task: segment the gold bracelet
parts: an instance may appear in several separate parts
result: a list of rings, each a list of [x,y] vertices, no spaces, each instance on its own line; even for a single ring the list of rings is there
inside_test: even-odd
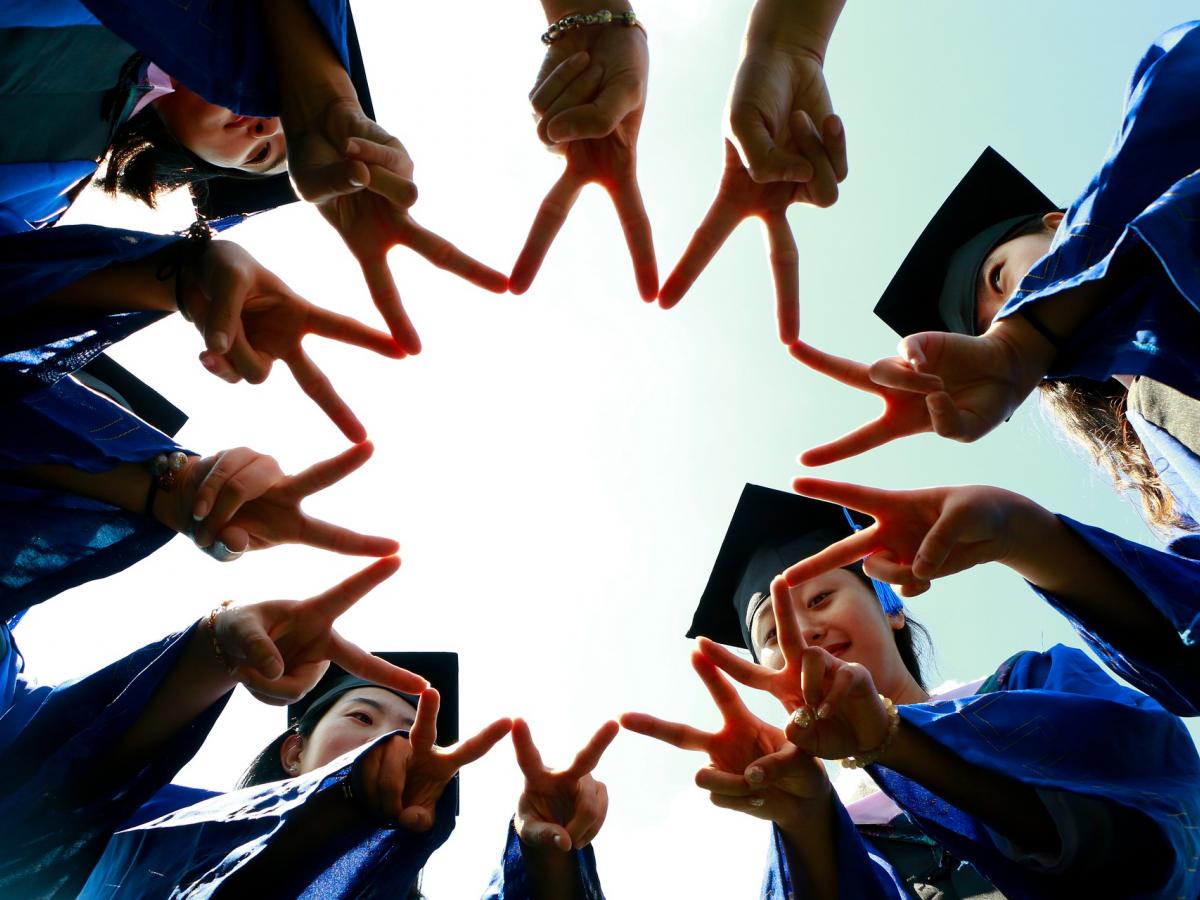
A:
[[[233,600],[226,600],[211,610],[207,618],[210,640],[215,654],[218,660],[224,667],[229,675],[233,673],[235,667],[230,664],[217,639],[215,630],[217,617],[227,610],[232,604]]]
[[[647,31],[634,12],[614,13],[605,8],[594,12],[572,14],[563,17],[550,24],[548,29],[541,37],[543,44],[550,45],[564,37],[567,32],[585,26],[615,24],[639,28],[645,35]]]
[[[893,741],[899,729],[900,719],[898,710],[890,698],[879,695],[889,720],[887,732],[881,743],[874,750],[842,759],[841,764],[845,769],[858,769],[875,763],[886,753]]]

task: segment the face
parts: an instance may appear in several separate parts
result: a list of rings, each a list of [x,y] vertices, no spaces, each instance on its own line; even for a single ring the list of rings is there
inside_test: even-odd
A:
[[[417,711],[411,703],[387,690],[373,687],[357,687],[346,692],[329,708],[307,739],[294,735],[288,738],[281,749],[281,762],[290,775],[304,774],[322,767],[342,755],[391,731],[411,729]]]
[[[193,153],[210,164],[257,174],[273,174],[286,170],[286,144],[279,119],[240,116],[227,109],[209,103],[177,82],[174,91],[154,102],[153,107],[173,136]]]
[[[892,633],[905,625],[903,612],[891,618],[885,615],[872,588],[856,575],[844,569],[838,569],[809,580],[791,589],[791,594],[805,641],[808,645],[820,647],[840,659],[861,664],[869,670],[878,690],[888,696],[904,695],[911,680],[899,653]],[[783,668],[785,662],[778,643],[776,620],[772,602],[769,598],[753,612],[750,627],[755,653],[763,665],[778,670]]]
[[[1043,217],[1044,232],[1038,234],[1024,235],[1005,242],[994,248],[982,265],[976,290],[976,326],[978,335],[986,332],[997,312],[1014,293],[1022,280],[1038,260],[1048,252],[1055,231],[1064,216],[1061,212],[1052,212]]]

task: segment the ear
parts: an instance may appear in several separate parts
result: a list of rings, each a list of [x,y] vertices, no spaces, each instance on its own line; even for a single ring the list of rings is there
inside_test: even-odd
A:
[[[1046,214],[1042,217],[1042,221],[1045,228],[1052,232],[1056,231],[1064,217],[1063,211],[1055,211]]]
[[[899,612],[889,616],[887,618],[890,628],[895,631],[902,630],[906,624],[906,615],[904,610],[899,611]]]
[[[280,748],[279,754],[280,758],[280,764],[289,777],[300,774],[300,756],[303,749],[304,740],[302,736],[297,733],[293,732],[284,741]]]

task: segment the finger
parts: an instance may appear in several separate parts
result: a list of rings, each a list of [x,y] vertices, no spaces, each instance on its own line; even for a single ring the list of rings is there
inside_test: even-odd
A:
[[[399,543],[393,539],[382,536],[365,535],[337,525],[304,515],[300,522],[295,542],[345,555],[380,557],[387,557],[399,552]]]
[[[922,567],[922,580],[927,586],[929,580],[954,574],[996,559],[996,553],[995,548],[991,541],[981,541],[972,543],[962,543],[954,549],[940,566],[928,572]]]
[[[589,818],[590,824],[584,826],[581,822],[579,835],[573,842],[575,849],[582,849],[589,845],[595,838],[602,827],[606,817],[608,808],[608,800],[607,787],[602,783],[594,782],[593,798],[588,806],[590,814]],[[569,822],[568,828],[574,835],[573,826]]]
[[[844,699],[851,695],[863,695],[866,691],[869,681],[865,668],[855,663],[849,663],[834,672],[829,685],[820,703],[816,708],[817,719],[828,719],[839,709]]]
[[[864,453],[876,447],[881,446],[909,433],[907,430],[902,430],[889,423],[885,416],[880,417],[859,427],[832,441],[805,451],[798,457],[801,464],[808,467],[819,467]]]
[[[807,707],[812,710],[817,710],[825,697],[825,687],[824,682],[832,657],[824,651],[816,647],[809,647],[803,654],[801,658],[801,692]]]
[[[650,221],[645,208],[636,175],[621,180],[610,192],[632,258],[639,294],[645,302],[653,301],[658,294],[658,272]]]
[[[753,109],[733,110],[730,119],[730,127],[736,140],[740,159],[754,182],[761,184],[787,181],[798,182],[807,182],[813,177],[814,171],[812,163],[802,155],[778,145],[762,115]]]
[[[429,686],[428,681],[419,675],[390,663],[366,651],[334,632],[331,636],[329,659],[351,674],[379,685],[410,694],[419,694]]]
[[[561,91],[560,95],[551,102],[538,123],[537,130],[538,137],[545,144],[553,146],[556,142],[549,137],[549,125],[559,113],[589,102],[595,98],[603,80],[604,67],[598,64],[592,64]]]
[[[404,308],[385,256],[374,259],[360,259],[360,266],[374,303],[380,312],[396,342],[407,354],[419,354],[421,347],[420,340]]]
[[[566,828],[550,822],[525,819],[519,831],[519,837],[523,843],[533,847],[552,848],[563,852],[572,849],[572,842]]]
[[[404,808],[404,791],[406,783],[409,755],[402,752],[402,739],[397,735],[392,735],[371,750],[363,760],[364,768],[362,782],[367,789],[368,795],[372,793],[370,785],[375,784],[373,807],[384,821],[398,819]],[[367,762],[373,762],[373,766],[366,767]],[[374,774],[374,781],[368,779]]]
[[[926,581],[922,581],[911,584],[900,585],[898,589],[900,596],[907,599],[919,596],[929,590],[931,586],[930,582]]]
[[[234,336],[239,332],[243,306],[249,289],[247,274],[241,268],[219,265],[212,272],[207,291],[210,303],[208,313],[204,323],[204,334],[206,347],[210,352],[224,354],[232,347]]]
[[[928,580],[941,570],[948,557],[958,548],[966,531],[971,524],[971,511],[958,508],[947,509],[943,507],[938,518],[925,534],[912,561],[912,571],[914,576],[920,580]]]
[[[565,826],[573,848],[579,849],[586,845],[588,835],[594,836],[598,829],[598,820],[600,816],[597,792],[590,792],[581,802],[577,802],[572,816]]]
[[[404,830],[415,833],[423,833],[431,829],[435,820],[434,808],[418,804],[414,804],[405,808],[397,818],[397,822]]]
[[[523,774],[528,778],[533,778],[544,774],[547,769],[537,748],[533,742],[530,729],[525,720],[518,718],[513,721],[511,736],[518,765]]]
[[[929,394],[926,398],[926,406],[929,413],[932,430],[940,436],[964,442],[972,442],[987,433],[990,429],[983,419],[971,410],[959,409],[950,395],[943,392]]]
[[[509,279],[509,290],[515,294],[522,294],[529,288],[542,264],[551,244],[561,229],[583,186],[583,182],[570,173],[565,174],[553,185],[540,206]]]
[[[371,174],[368,165],[360,160],[350,159],[340,159],[323,165],[309,166],[300,171],[292,171],[292,181],[297,193],[305,200],[312,203],[320,203],[339,196],[355,192],[371,184]]]
[[[863,568],[864,572],[868,577],[895,585],[915,584],[924,581],[913,575],[911,565],[898,562],[882,553],[875,553],[865,559]]]
[[[797,339],[799,327],[799,256],[797,246],[785,214],[781,213],[763,219],[769,251],[769,259],[772,270],[776,297],[778,328],[781,341],[787,344]]]
[[[579,51],[569,56],[556,65],[546,77],[531,91],[529,98],[532,108],[538,116],[544,116],[551,105],[574,80],[588,67],[590,56],[586,51]]]
[[[198,358],[203,367],[212,374],[231,384],[239,383],[242,379],[225,355],[214,354],[206,350],[200,353]]]
[[[269,375],[272,364],[271,356],[256,351],[239,329],[226,356],[236,373],[250,383],[255,385],[263,383]]]
[[[877,361],[869,367],[869,376],[872,383],[884,387],[924,394],[944,390],[943,380],[935,375],[916,371],[907,361],[899,357],[888,357]]]
[[[830,354],[800,340],[796,340],[789,344],[789,353],[796,359],[812,369],[850,387],[873,393],[879,393],[877,386],[871,380],[868,367],[862,363]]]
[[[229,525],[216,532],[213,543],[218,542],[222,543],[228,551],[238,556],[248,550],[250,542],[249,534],[245,529],[235,525]],[[222,555],[218,557],[218,561],[232,561],[231,558]]]
[[[391,335],[372,328],[350,317],[323,308],[313,307],[308,317],[307,326],[309,332],[316,335],[373,351],[382,355],[394,358],[402,358],[406,354]]]
[[[772,580],[771,587],[772,600],[779,645],[785,659],[791,661],[800,660],[808,645],[803,635],[802,626],[797,615],[796,605],[787,582],[783,577],[777,577]]]
[[[793,142],[801,154],[813,165],[813,175],[807,183],[806,192],[810,201],[816,206],[824,208],[832,205],[838,198],[838,181],[821,140],[820,135],[807,111],[798,110],[793,112],[790,123]]]
[[[754,794],[759,789],[749,785],[741,773],[733,773],[722,771],[711,766],[700,769],[695,776],[695,784],[702,789],[727,796],[742,797]]]
[[[619,719],[621,726],[629,730],[672,745],[680,749],[706,752],[711,743],[712,735],[685,724],[672,722],[642,713],[625,713]]]
[[[247,611],[243,614],[236,615],[233,632],[230,642],[230,656],[234,662],[243,662],[250,669],[270,681],[277,679],[284,673],[285,667],[284,660],[274,642],[267,633],[258,617]],[[217,640],[214,632],[212,639]]]
[[[760,796],[752,795],[741,797],[734,797],[713,793],[710,796],[710,802],[717,807],[746,813],[757,816],[761,814],[765,799]]]
[[[198,491],[193,513],[194,518],[199,517],[194,537],[198,545],[206,547],[245,503],[258,498],[280,480],[280,472],[274,459],[243,448],[222,455],[221,460],[207,476]]]
[[[711,206],[690,241],[682,256],[664,283],[659,294],[659,304],[666,310],[678,303],[691,287],[741,221],[742,217],[731,205],[719,196]]]
[[[411,178],[411,160],[406,152],[394,146],[361,138],[347,140],[345,147],[346,155],[367,164],[368,176],[367,186],[372,192],[380,195],[400,209],[409,209],[418,199],[418,190]]]
[[[697,647],[708,660],[739,682],[749,687],[761,690],[769,690],[773,674],[772,670],[744,659],[727,648],[701,636],[697,641]]]
[[[477,286],[495,293],[502,293],[508,290],[508,279],[505,275],[467,255],[445,239],[411,221],[402,242],[436,266],[452,273]]]
[[[850,565],[868,555],[876,549],[876,536],[877,526],[872,525],[789,567],[782,575],[790,587],[794,587],[810,579],[827,572]]]
[[[846,139],[843,119],[836,115],[829,115],[822,124],[822,139],[826,154],[831,164],[835,177],[839,183],[845,180],[848,174],[848,161]]]
[[[338,395],[331,382],[302,349],[297,348],[285,361],[302,391],[321,409],[347,438],[356,444],[365,440],[367,436],[365,427],[342,398]]]
[[[786,779],[808,771],[812,765],[811,757],[795,744],[787,743],[782,748],[755,761],[747,767],[744,774],[748,783],[758,790],[772,786]]]
[[[349,448],[333,457],[318,462],[293,475],[286,477],[286,487],[294,497],[306,497],[330,487],[358,469],[372,457],[374,448],[370,442],[364,441]]]
[[[307,694],[314,686],[327,669],[327,663],[303,665],[292,672],[273,679],[268,679],[249,666],[238,666],[234,672],[234,677],[263,702],[273,705],[283,705],[294,702]]]
[[[376,165],[368,166],[369,178],[366,189],[382,197],[399,210],[406,210],[412,207],[418,198],[418,190],[415,182],[387,167]]]
[[[512,727],[512,720],[508,718],[502,718],[492,723],[470,738],[457,744],[447,757],[458,769],[476,761],[486,754],[502,739],[509,733]]]
[[[639,78],[631,72],[627,75],[610,80],[594,101],[568,109],[550,118],[546,132],[550,140],[556,143],[569,141],[602,138],[612,133],[627,116],[641,105],[643,100]]]
[[[734,687],[721,673],[716,667],[699,652],[693,651],[691,658],[693,667],[705,685],[717,706],[727,721],[749,713]]]
[[[793,491],[814,499],[825,500],[872,516],[893,509],[898,501],[891,492],[872,487],[807,477],[799,477],[793,480]]]
[[[581,778],[595,769],[604,753],[620,731],[616,721],[608,721],[601,726],[575,758],[571,765],[566,771],[566,776],[577,779]]]
[[[410,732],[410,742],[414,751],[427,752],[431,751],[436,741],[436,724],[437,716],[440,706],[440,694],[435,688],[429,687],[419,695],[415,719]]]
[[[400,559],[393,555],[375,562],[329,589],[305,601],[308,610],[330,622],[334,621],[381,583],[395,574],[400,567]]]

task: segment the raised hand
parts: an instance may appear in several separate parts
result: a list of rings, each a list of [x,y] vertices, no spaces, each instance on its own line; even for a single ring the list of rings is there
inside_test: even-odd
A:
[[[231,675],[262,702],[280,706],[302,697],[318,682],[332,661],[354,675],[397,690],[416,693],[428,687],[425,679],[374,656],[343,638],[333,628],[334,622],[358,601],[399,569],[400,561],[395,556],[378,561],[325,592],[303,601],[279,600],[229,607],[213,618],[213,639],[231,668]]]
[[[928,589],[930,581],[989,561],[1004,560],[1012,554],[1019,536],[1018,517],[1021,512],[1039,507],[1020,495],[994,487],[965,486],[893,491],[809,478],[796,478],[793,489],[806,496],[835,503],[872,515],[876,522],[787,569],[783,577],[793,586],[823,573],[867,558],[863,568],[869,576],[898,585],[901,594],[910,598]]]
[[[421,343],[404,307],[385,257],[394,246],[407,246],[438,267],[448,270],[487,290],[502,294],[508,287],[506,276],[466,255],[447,240],[420,226],[407,211],[417,198],[413,164],[404,146],[365,114],[356,99],[343,97],[330,102],[322,115],[301,126],[293,125],[288,129],[289,169],[298,192],[305,199],[315,203],[326,220],[336,229],[360,265],[372,297],[398,345],[408,354],[420,353]]]
[[[393,338],[350,318],[315,306],[295,293],[238,245],[218,239],[209,246],[195,266],[195,278],[187,280],[183,300],[187,314],[204,337],[208,349],[200,355],[200,361],[210,372],[233,384],[244,379],[256,385],[265,380],[275,360],[285,362],[303,391],[318,405],[351,441],[358,442],[367,438],[364,427],[301,346],[304,336],[314,334],[397,358],[406,355]]]
[[[602,725],[566,769],[552,770],[545,766],[525,720],[518,719],[513,722],[512,737],[518,764],[525,777],[525,786],[518,803],[514,826],[519,839],[529,847],[565,851],[586,847],[595,837],[605,820],[608,804],[607,788],[590,774],[620,729],[617,723],[610,721]]]
[[[613,200],[633,262],[639,293],[648,303],[658,294],[658,274],[650,224],[638,186],[636,150],[645,101],[649,59],[645,36],[639,28],[614,25],[585,27],[570,32],[550,46],[530,97],[538,123],[538,135],[549,147],[565,157],[566,169],[544,198],[510,277],[510,291],[520,295],[530,287],[549,249],[585,185],[598,182]]]
[[[305,497],[331,486],[362,466],[373,454],[373,446],[366,441],[292,476],[283,475],[274,459],[246,448],[235,448],[207,458],[191,461],[180,474],[180,483],[168,497],[167,512],[159,518],[178,532],[191,534],[198,545],[205,548],[218,540],[234,555],[283,543],[300,543],[349,555],[386,556],[396,553],[399,545],[392,539],[368,536],[307,516],[299,507]]]

